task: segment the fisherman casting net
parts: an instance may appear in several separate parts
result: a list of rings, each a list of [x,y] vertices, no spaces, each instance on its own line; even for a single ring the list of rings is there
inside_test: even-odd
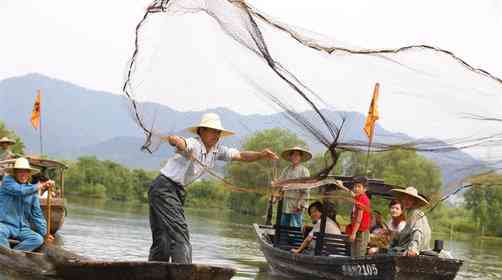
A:
[[[190,102],[207,102],[207,107],[211,108],[238,101],[243,104],[268,104],[276,111],[284,112],[284,121],[295,122],[300,137],[314,139],[323,146],[311,147],[315,151],[327,151],[334,160],[318,177],[324,177],[336,161],[336,151],[367,151],[368,141],[362,130],[375,82],[381,83],[378,105],[380,114],[371,150],[377,152],[401,148],[414,150],[435,161],[444,170],[449,170],[457,180],[476,171],[485,171],[497,167],[497,162],[502,159],[502,126],[500,122],[486,120],[486,118],[501,119],[499,112],[502,104],[502,80],[486,71],[475,67],[449,51],[426,45],[406,46],[389,49],[366,49],[352,46],[333,38],[283,23],[259,11],[242,1],[220,0],[174,0],[153,2],[137,27],[135,50],[130,62],[123,90],[130,100],[132,115],[146,135],[145,149],[153,153],[160,146],[160,136],[179,131],[197,120],[188,118],[185,123],[170,122],[169,113],[148,102],[158,102],[170,106],[170,96],[186,92],[196,93],[200,96]],[[222,118],[229,130],[243,126],[232,118]],[[281,126],[280,122],[264,126]]]

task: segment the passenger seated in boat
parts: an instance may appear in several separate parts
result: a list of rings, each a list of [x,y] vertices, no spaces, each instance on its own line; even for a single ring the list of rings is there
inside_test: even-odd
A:
[[[299,248],[294,249],[290,250],[295,254],[299,254],[308,248],[312,250],[315,247],[312,242],[315,238],[314,233],[320,232],[321,220],[322,211],[323,211],[322,202],[317,201],[309,205],[308,212],[313,222],[315,223],[313,228],[303,242]],[[328,217],[327,216],[326,221],[325,233],[332,234],[341,234],[338,223],[336,221],[336,216],[334,220]]]
[[[21,241],[13,249],[27,251],[34,251],[44,243],[44,237],[47,233],[47,225],[41,209],[38,194],[39,189],[45,190],[54,186],[54,182],[52,180],[34,185],[29,183],[30,175],[37,170],[32,168],[26,158],[18,158],[15,163],[13,168],[7,169],[8,175],[4,176],[3,185],[0,189],[0,221],[0,245],[9,248],[9,238]],[[53,240],[52,236],[48,234],[48,240]],[[32,224],[34,231],[30,228]]]
[[[389,254],[396,255],[414,256],[418,255],[421,251],[430,250],[431,230],[427,218],[420,208],[430,204],[425,198],[424,198],[418,194],[417,190],[413,187],[408,187],[405,189],[392,189],[391,191],[401,202],[406,214],[406,224],[402,231],[396,234],[395,238],[391,242]]]
[[[392,200],[389,204],[389,210],[391,217],[387,224],[384,225],[384,230],[376,233],[372,233],[372,236],[370,238],[370,248],[368,251],[368,255],[373,255],[379,252],[383,248],[388,249],[389,243],[397,234],[403,230],[406,224],[405,218],[401,202],[397,200]]]
[[[43,171],[42,172],[32,175],[31,184],[34,185],[39,183],[43,183],[49,181],[50,179],[42,173],[46,173]],[[48,191],[39,189],[38,193],[40,198],[47,198],[48,194]],[[57,193],[53,191],[52,193],[51,191],[51,197],[57,197]]]
[[[306,205],[305,199],[308,194],[306,190],[286,190],[283,194],[283,213],[281,217],[281,225],[293,227],[302,227],[303,223],[303,211]],[[300,147],[293,147],[282,152],[281,157],[286,160],[291,162],[291,165],[284,169],[279,179],[280,180],[296,179],[310,176],[309,170],[300,163],[310,160],[312,158],[312,154],[308,151]]]
[[[7,137],[2,137],[0,140],[0,161],[11,159],[13,159],[15,155],[10,151],[10,147],[16,143],[12,140]],[[0,184],[2,180],[2,178],[5,174],[3,166],[0,166]]]
[[[379,235],[384,233],[385,231],[385,226],[383,222],[383,218],[381,213],[378,211],[373,211],[374,217],[374,223],[371,228],[370,230],[370,234]]]

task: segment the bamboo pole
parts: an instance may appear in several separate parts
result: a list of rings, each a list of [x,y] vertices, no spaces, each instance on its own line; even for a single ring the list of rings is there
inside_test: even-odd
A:
[[[48,188],[47,193],[47,231],[46,240],[48,240],[48,238],[51,234],[52,212],[52,203],[51,199],[52,193],[52,188]]]

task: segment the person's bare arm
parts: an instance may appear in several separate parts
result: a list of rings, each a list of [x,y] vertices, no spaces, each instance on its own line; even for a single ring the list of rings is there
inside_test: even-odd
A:
[[[181,151],[185,151],[187,147],[187,144],[184,138],[178,136],[172,135],[168,135],[170,136],[163,136],[162,135],[161,140],[166,142],[175,147],[179,150]]]
[[[363,211],[360,209],[358,209],[357,212],[356,221],[353,227],[352,232],[350,238],[351,241],[354,241],[356,237],[356,234],[359,229],[361,221],[362,221]]]
[[[273,152],[269,149],[265,149],[260,152],[252,151],[243,151],[238,154],[232,158],[232,160],[237,161],[251,162],[263,159],[272,160],[277,160],[278,156]]]
[[[307,238],[305,238],[300,247],[296,249],[292,249],[291,251],[295,254],[299,254],[309,246],[312,240],[312,238],[311,236],[307,236]]]

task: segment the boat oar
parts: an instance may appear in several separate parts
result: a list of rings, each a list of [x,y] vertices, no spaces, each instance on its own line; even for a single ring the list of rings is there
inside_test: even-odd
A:
[[[48,238],[51,236],[51,226],[52,218],[51,220],[52,213],[51,209],[52,207],[51,203],[52,187],[49,187],[47,190],[47,234],[45,238],[46,241],[53,241]]]

